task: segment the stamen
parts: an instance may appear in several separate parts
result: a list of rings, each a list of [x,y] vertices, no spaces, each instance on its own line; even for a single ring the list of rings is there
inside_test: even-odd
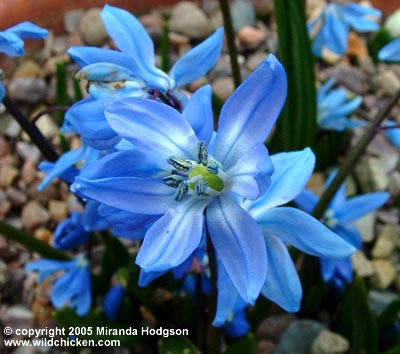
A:
[[[203,195],[206,191],[208,187],[208,182],[204,180],[199,180],[195,185],[196,192],[198,196],[199,196]]]
[[[163,182],[168,186],[174,188],[178,188],[180,184],[184,181],[185,181],[185,177],[183,176],[173,174],[165,177],[163,177]]]
[[[198,160],[197,162],[202,164],[205,166],[207,165],[208,159],[207,146],[206,142],[202,141],[200,141],[198,147]]]
[[[219,165],[214,161],[212,161],[207,164],[207,169],[210,173],[217,174],[218,174],[219,170]]]
[[[176,169],[180,171],[184,171],[187,172],[191,169],[193,165],[191,161],[175,156],[170,156],[167,160],[167,162],[173,166]]]
[[[185,197],[189,190],[189,186],[187,182],[185,181],[181,183],[178,188],[175,196],[175,200],[178,202],[182,201],[184,197]]]

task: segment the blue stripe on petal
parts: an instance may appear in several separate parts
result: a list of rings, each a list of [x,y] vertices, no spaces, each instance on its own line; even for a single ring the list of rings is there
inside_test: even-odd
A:
[[[234,92],[224,105],[221,112],[219,120],[218,132],[215,145],[214,157],[228,169],[234,165],[238,159],[251,149],[255,144],[264,142],[280,113],[286,98],[287,90],[287,80],[285,70],[279,61],[271,54]]]
[[[299,309],[302,296],[302,290],[300,281],[295,267],[286,246],[276,237],[272,235],[265,236],[268,263],[266,280],[262,289],[262,294],[270,300],[276,303],[286,311],[289,312],[297,312]]]
[[[171,70],[171,74],[170,75],[173,83],[172,85],[174,89],[194,81],[207,73],[216,63],[220,55],[222,47],[224,30],[221,26],[211,36],[195,47],[183,55],[174,65]]]
[[[355,248],[330,230],[317,220],[311,216],[295,208],[283,207],[279,207],[267,210],[256,222],[262,227],[264,235],[274,235],[286,242],[306,253],[319,257],[339,259],[349,256],[355,252]]]
[[[220,258],[236,289],[244,301],[251,304],[255,302],[265,281],[266,274],[267,258],[263,236],[260,229],[250,215],[239,206],[228,193],[214,199],[207,209],[207,223],[211,238],[217,254]]]

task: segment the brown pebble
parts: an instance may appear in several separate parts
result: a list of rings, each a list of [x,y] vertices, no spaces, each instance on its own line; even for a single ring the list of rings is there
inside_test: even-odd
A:
[[[51,219],[56,220],[54,221],[60,222],[64,220],[68,215],[68,210],[67,203],[63,201],[54,200],[50,200],[49,205],[49,212]]]

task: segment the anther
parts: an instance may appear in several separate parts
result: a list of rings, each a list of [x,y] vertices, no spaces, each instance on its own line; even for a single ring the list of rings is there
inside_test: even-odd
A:
[[[185,197],[189,190],[189,186],[187,182],[185,181],[179,184],[175,197],[175,200],[178,202],[182,201],[184,197]]]
[[[202,164],[205,166],[207,165],[208,159],[207,146],[206,142],[202,141],[198,143],[198,155],[197,162]]]
[[[218,174],[219,170],[219,165],[214,161],[212,161],[207,164],[207,169],[210,173],[217,174]]]
[[[178,175],[173,174],[165,177],[163,177],[163,181],[167,186],[175,188],[178,188],[181,183],[185,180],[185,177]]]
[[[199,196],[203,195],[206,191],[208,187],[208,182],[204,180],[199,180],[195,185],[196,192],[198,196]]]
[[[188,172],[192,167],[193,166],[191,161],[178,157],[174,156],[170,156],[167,160],[167,162],[173,166],[176,169],[180,171]]]

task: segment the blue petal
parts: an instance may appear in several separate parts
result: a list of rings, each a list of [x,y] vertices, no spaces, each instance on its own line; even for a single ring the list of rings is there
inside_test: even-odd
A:
[[[75,300],[77,301],[77,305],[75,306],[77,314],[80,316],[84,316],[85,315],[89,312],[91,305],[92,300],[91,295],[91,277],[90,273],[88,269],[85,269],[81,281],[81,290],[78,296],[80,296]],[[72,303],[71,301],[70,307],[72,307]]]
[[[92,200],[88,200],[86,204],[82,216],[82,223],[86,231],[100,231],[105,229],[109,227],[108,223],[103,219],[99,216],[98,209],[100,205],[101,204],[97,202]]]
[[[334,276],[334,272],[335,274],[337,263],[340,261],[336,260],[333,260],[321,258],[320,260],[320,264],[321,274],[324,281],[325,282],[329,282]]]
[[[295,208],[281,207],[270,209],[257,219],[257,223],[262,227],[263,232],[266,237],[273,235],[278,237],[295,247],[308,254],[320,257],[336,259],[340,259],[349,256],[355,252],[355,248],[340,237],[331,231],[320,222],[311,216]]]
[[[202,237],[203,221],[203,211],[207,204],[206,200],[193,198],[189,198],[176,208],[168,210],[166,214],[153,224],[153,225],[147,232],[139,252],[136,258],[136,263],[147,272],[150,271],[163,271],[178,266],[186,260],[199,245]]]
[[[250,150],[256,143],[263,143],[271,130],[280,113],[286,98],[287,90],[287,80],[284,68],[274,56],[270,55],[234,92],[224,105],[220,114],[217,138],[216,139],[214,157],[228,169],[235,164],[237,160]]]
[[[362,238],[360,233],[356,227],[350,224],[344,225],[337,224],[333,229],[333,231],[343,238],[346,241],[354,246],[355,248],[360,249],[362,246]]]
[[[36,25],[30,22],[25,21],[7,29],[6,32],[10,32],[18,36],[23,39],[42,39],[47,37],[48,36],[48,32],[47,30]]]
[[[348,118],[344,116],[340,117],[334,116],[326,118],[320,122],[320,129],[340,131],[339,132],[349,129],[353,129],[365,126],[366,122],[362,121],[354,120]]]
[[[400,128],[393,128],[389,129],[384,129],[385,135],[389,140],[392,145],[397,148],[400,147]],[[392,126],[396,126],[398,125],[396,122],[392,121],[388,121],[384,123],[385,128],[386,127]]]
[[[0,103],[2,102],[6,94],[6,90],[4,85],[0,80]]]
[[[262,294],[270,300],[276,303],[286,311],[289,312],[297,312],[299,309],[302,296],[302,290],[300,281],[294,265],[286,246],[276,237],[271,234],[271,235],[265,237],[268,263],[266,280],[262,289]]]
[[[77,268],[68,272],[55,281],[51,293],[50,298],[53,304],[57,308],[61,308],[65,304],[68,299],[70,299],[78,294],[81,286],[82,286],[81,281],[81,277],[80,277],[82,270]]]
[[[234,317],[232,321],[225,327],[225,331],[228,336],[235,337],[239,337],[243,336],[249,332],[251,328],[249,322],[247,321],[246,314],[244,309],[237,311],[234,313]]]
[[[97,100],[104,100],[109,99],[115,97],[138,97],[145,98],[149,97],[148,92],[142,84],[136,81],[129,80],[131,81],[117,82],[119,83],[108,82],[110,83],[94,81],[89,83],[88,91],[91,97]]]
[[[297,204],[300,208],[310,214],[317,204],[319,200],[319,197],[309,190],[307,189],[303,189],[299,195],[294,199],[295,204]]]
[[[267,150],[264,144],[256,144],[248,152],[238,160],[236,164],[226,171],[226,177],[225,188],[243,197],[251,200],[255,200],[266,192],[270,184],[271,176],[274,171],[274,167],[273,166]]]
[[[154,46],[150,37],[140,22],[131,14],[125,10],[108,5],[105,5],[101,14],[102,19],[108,33],[122,52],[130,56],[137,68],[134,72],[150,85],[155,86],[161,89],[166,89],[170,88],[170,84],[168,76],[160,70],[155,68],[154,53]]]
[[[256,215],[261,215],[265,210],[288,203],[301,193],[312,174],[315,164],[315,156],[309,147],[301,151],[282,153],[271,156],[272,163],[275,169],[271,179],[271,185],[265,194],[260,198],[253,202],[245,201],[246,209],[251,209],[253,217]]]
[[[332,199],[329,205],[329,209],[335,210],[342,204],[346,201],[347,197],[347,189],[346,182],[344,182],[339,188],[338,190]],[[338,170],[334,169],[329,175],[325,182],[325,188],[328,188],[336,176]]]
[[[71,150],[65,153],[57,160],[52,169],[42,181],[37,188],[40,192],[54,179],[61,175],[70,168],[74,166],[78,161],[82,160],[87,150],[83,147],[73,150]]]
[[[363,101],[362,97],[358,96],[339,107],[338,107],[331,112],[330,113],[331,116],[346,116],[352,113],[357,109],[359,108]]]
[[[354,221],[371,212],[374,211],[384,205],[390,197],[390,193],[380,192],[358,196],[346,201],[339,206],[335,207],[335,215],[340,223],[345,223]]]
[[[39,276],[38,281],[39,283],[43,281],[48,277],[57,272],[61,270],[65,270],[69,269],[73,266],[73,262],[69,261],[61,261],[46,259],[41,259],[27,264],[24,268],[28,271],[39,271]]]
[[[318,103],[318,110],[324,112],[330,112],[343,104],[347,101],[347,96],[348,94],[346,90],[342,89],[334,89],[327,93],[326,94],[322,100]]]
[[[342,7],[342,11],[344,18],[356,31],[361,32],[371,32],[379,30],[379,25],[376,20],[369,19],[367,16],[375,17],[379,19],[382,15],[381,11],[376,9],[358,5],[359,4],[349,4]]]
[[[135,74],[130,70],[126,67],[111,63],[103,62],[96,62],[98,63],[91,64],[84,67],[76,74],[77,79],[82,80],[111,82],[118,81],[135,80],[136,78]]]
[[[217,269],[218,273],[217,286],[217,308],[214,320],[213,319],[212,326],[219,327],[225,324],[225,323],[234,310],[235,304],[238,297],[238,293],[221,260],[218,257],[217,262]]]
[[[214,199],[207,209],[207,224],[214,247],[232,281],[243,300],[250,304],[254,303],[258,296],[265,281],[266,273],[267,257],[263,237],[260,229],[250,215],[237,204],[229,194],[225,194]]]
[[[155,156],[163,157],[166,159],[172,155],[196,160],[196,153],[199,142],[191,127],[176,110],[164,104],[152,100],[133,98],[123,98],[110,101],[106,106],[105,113],[107,119],[112,128],[121,136],[133,144],[140,150]]]
[[[317,96],[318,104],[324,99],[327,94],[336,83],[336,80],[333,78],[331,78],[328,80],[323,84],[318,92]]]
[[[117,284],[112,286],[106,294],[104,298],[103,304],[103,308],[106,318],[112,321],[117,320],[120,309],[122,304],[123,298],[125,294],[125,288],[121,284]]]
[[[352,3],[342,7],[343,11],[348,14],[350,14],[354,16],[367,16],[380,17],[382,16],[382,12],[378,9],[353,3]]]
[[[76,167],[71,167],[59,175],[58,178],[65,182],[72,183],[77,175],[79,175],[79,169],[75,168]],[[51,172],[53,170],[55,163],[53,162],[42,161],[37,168],[41,171],[47,174]]]
[[[348,24],[340,20],[332,15],[327,17],[326,23],[324,25],[324,29],[326,30],[324,39],[326,48],[340,55],[344,55],[347,51],[347,47],[349,28]]]
[[[204,141],[208,143],[210,141],[213,131],[213,115],[211,102],[212,94],[212,90],[210,85],[205,85],[196,91],[187,103],[183,111],[182,115],[185,120],[190,124],[192,128],[199,140]]]
[[[379,51],[378,56],[379,60],[386,61],[400,61],[400,38],[392,41],[388,44],[386,45]]]
[[[25,54],[24,46],[24,42],[23,41],[20,37],[13,33],[4,31],[5,32],[0,32],[0,52],[7,54],[9,56],[13,57],[17,56],[21,56]]]
[[[167,272],[167,270],[165,271],[157,271],[151,272],[153,271],[147,272],[142,269],[140,271],[138,285],[141,287],[145,287],[151,283],[154,280],[158,278]]]
[[[172,81],[172,87],[175,89],[192,82],[204,75],[215,65],[220,55],[222,47],[224,30],[221,26],[211,36],[179,58],[172,68],[170,74]]]

